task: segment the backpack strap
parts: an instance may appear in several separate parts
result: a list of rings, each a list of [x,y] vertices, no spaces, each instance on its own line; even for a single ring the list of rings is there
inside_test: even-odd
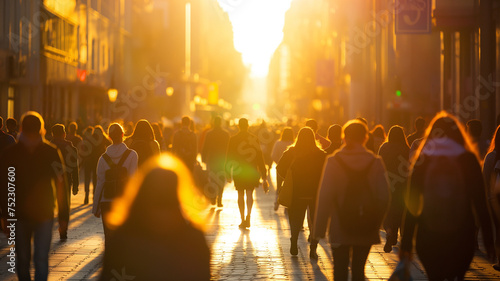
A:
[[[130,148],[129,150],[128,148],[123,154],[120,159],[118,163],[117,164],[118,167],[122,167],[122,166],[128,157],[131,152]]]
[[[375,161],[376,158],[373,158],[365,168],[360,170],[355,170],[349,167],[341,158],[342,157],[336,157],[336,159],[339,164],[344,170],[349,171],[364,172],[368,172],[372,165]]]
[[[109,155],[108,156],[105,152],[102,156],[103,158],[106,162],[110,168],[116,165],[112,160]]]

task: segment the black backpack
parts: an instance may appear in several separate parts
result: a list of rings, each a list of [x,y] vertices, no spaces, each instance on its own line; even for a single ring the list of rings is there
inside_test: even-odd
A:
[[[128,172],[127,168],[123,167],[123,164],[131,152],[128,148],[123,154],[116,165],[106,153],[102,155],[103,158],[110,167],[105,173],[105,180],[103,188],[104,197],[108,199],[112,199],[119,196],[123,193],[124,188],[128,179]]]
[[[345,190],[345,196],[341,205],[338,200],[334,200],[337,209],[340,226],[347,234],[359,234],[379,228],[381,223],[377,215],[379,214],[375,198],[370,189],[370,183],[368,177],[368,173],[375,159],[368,164],[366,168],[359,170],[355,170],[347,166],[340,157],[335,157],[346,174],[347,180],[347,184]]]

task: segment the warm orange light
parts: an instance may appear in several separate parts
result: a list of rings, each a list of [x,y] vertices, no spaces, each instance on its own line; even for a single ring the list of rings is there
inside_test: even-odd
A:
[[[113,103],[114,102],[116,101],[118,93],[118,90],[113,88],[109,88],[111,89],[108,89],[108,95],[109,101]]]
[[[173,87],[167,87],[166,90],[166,95],[170,97],[171,96],[173,96],[174,92],[174,91]]]

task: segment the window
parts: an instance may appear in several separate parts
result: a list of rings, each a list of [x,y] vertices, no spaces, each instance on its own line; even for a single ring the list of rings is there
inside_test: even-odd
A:
[[[7,112],[7,117],[10,118],[14,118],[14,106],[15,96],[14,89],[13,87],[9,87],[8,90],[8,102],[7,107],[8,105]]]

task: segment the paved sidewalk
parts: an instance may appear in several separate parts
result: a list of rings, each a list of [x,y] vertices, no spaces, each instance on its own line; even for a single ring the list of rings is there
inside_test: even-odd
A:
[[[283,206],[276,213],[273,209],[274,192],[265,195],[261,187],[255,191],[255,202],[251,220],[251,227],[247,230],[240,230],[238,226],[240,222],[237,204],[237,193],[232,185],[227,185],[223,200],[224,208],[210,208],[206,210],[207,225],[206,236],[212,251],[211,269],[213,280],[333,280],[333,268],[331,250],[326,241],[321,241],[318,248],[319,260],[314,262],[309,259],[309,249],[307,239],[308,233],[307,222],[299,239],[299,253],[297,257],[293,257],[289,254],[290,230]],[[56,224],[55,224],[49,264],[50,268],[49,280],[97,280],[102,260],[103,248],[103,231],[101,221],[91,215],[91,205],[83,205],[83,192],[72,198],[71,222],[67,242],[60,242]],[[383,252],[383,244],[373,246],[366,267],[367,280],[387,280],[398,262],[396,253],[387,254]],[[494,270],[481,252],[477,253],[466,280],[500,280],[500,273]],[[17,280],[16,276],[7,271],[7,245],[4,236],[0,233],[0,280]],[[413,280],[426,280],[422,267],[416,260],[412,267]]]

